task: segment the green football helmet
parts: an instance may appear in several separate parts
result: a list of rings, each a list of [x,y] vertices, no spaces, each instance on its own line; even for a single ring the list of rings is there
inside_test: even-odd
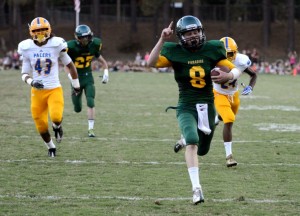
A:
[[[75,30],[75,34],[74,34],[76,39],[82,46],[86,46],[87,45],[91,42],[93,37],[93,33],[90,28],[89,26],[85,25],[78,25]]]
[[[204,29],[199,19],[193,16],[189,15],[188,15],[179,19],[176,25],[176,35],[179,40],[179,43],[184,47],[192,50],[200,48],[205,42],[206,41],[206,37],[204,33]],[[198,30],[199,34],[200,35],[186,38],[184,36],[185,33],[191,31],[195,31],[193,30]]]

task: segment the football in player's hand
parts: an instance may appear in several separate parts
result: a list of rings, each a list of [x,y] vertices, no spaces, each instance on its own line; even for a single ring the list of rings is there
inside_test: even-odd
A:
[[[217,66],[211,70],[211,76],[218,76],[219,74],[219,70],[223,71],[221,72],[226,72],[226,73],[230,72],[230,69],[226,66]]]

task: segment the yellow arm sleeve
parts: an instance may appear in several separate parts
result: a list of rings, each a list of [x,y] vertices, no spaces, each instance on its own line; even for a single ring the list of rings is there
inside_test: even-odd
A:
[[[230,70],[234,68],[236,68],[236,67],[233,63],[226,59],[224,59],[220,61],[217,63],[217,66],[225,66],[229,68]]]
[[[161,55],[160,54],[156,63],[155,67],[160,68],[167,67],[171,67],[172,65],[172,63],[165,57]]]

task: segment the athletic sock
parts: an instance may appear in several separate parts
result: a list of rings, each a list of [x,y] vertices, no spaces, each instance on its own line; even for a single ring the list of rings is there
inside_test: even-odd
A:
[[[51,138],[50,142],[47,142],[49,143],[44,142],[48,149],[52,148],[56,148],[55,144],[53,142]]]
[[[232,154],[232,142],[224,142],[224,144],[226,156],[227,157]]]
[[[196,188],[200,188],[200,184],[199,169],[198,167],[191,167],[189,168],[188,169],[188,170],[190,178],[192,185],[193,191]]]
[[[89,130],[92,129],[94,129],[94,119],[89,119],[88,122],[88,126]]]

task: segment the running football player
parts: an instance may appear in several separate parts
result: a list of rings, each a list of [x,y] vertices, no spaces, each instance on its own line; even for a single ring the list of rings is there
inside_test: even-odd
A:
[[[218,114],[216,117],[216,125],[222,119],[224,123],[223,130],[223,138],[225,150],[226,158],[226,167],[232,167],[237,165],[237,161],[233,158],[232,149],[232,131],[233,123],[235,122],[238,111],[239,110],[240,102],[238,87],[238,80],[234,79],[222,84],[213,83],[215,100],[214,101],[216,109]],[[249,85],[244,88],[241,94],[243,95],[247,95],[251,94],[256,83],[257,76],[256,72],[251,69],[251,61],[247,55],[242,54],[238,52],[238,47],[234,39],[230,37],[224,37],[220,39],[224,44],[226,51],[226,55],[228,60],[232,62],[239,70],[244,72],[250,76]]]
[[[84,90],[87,106],[88,130],[88,137],[95,137],[94,129],[95,117],[95,95],[94,76],[93,78],[91,63],[94,58],[98,58],[104,70],[102,81],[103,84],[105,84],[109,81],[108,65],[106,61],[101,54],[102,45],[102,41],[100,38],[94,37],[92,32],[89,26],[85,25],[78,25],[75,30],[75,40],[68,41],[68,53],[72,59],[77,69],[81,90],[78,95],[72,95],[72,102],[74,107],[74,111],[77,113],[81,112],[82,108],[82,94]]]
[[[149,66],[156,67],[172,67],[174,70],[174,76],[179,88],[179,97],[177,107],[177,118],[180,130],[186,142],[185,160],[187,165],[189,176],[192,184],[193,198],[193,202],[195,205],[204,201],[203,191],[200,182],[198,159],[198,155],[202,156],[207,154],[209,150],[215,127],[215,114],[213,87],[212,81],[220,83],[236,79],[241,73],[231,62],[226,59],[226,51],[221,41],[217,40],[206,41],[206,38],[202,24],[199,19],[193,16],[184,16],[177,21],[175,33],[180,43],[166,42],[173,34],[172,23],[166,28],[162,30],[161,36],[153,49],[147,62]],[[217,76],[211,76],[209,72],[217,65],[223,65],[229,67],[231,71],[228,73],[222,72]]]
[[[60,143],[63,137],[63,132],[62,125],[64,105],[63,90],[59,78],[59,60],[69,69],[73,87],[74,87],[75,94],[79,92],[80,86],[76,69],[71,59],[67,53],[67,44],[62,37],[53,36],[50,23],[44,17],[36,17],[29,25],[29,32],[31,36],[31,39],[27,39],[19,43],[18,48],[18,52],[23,58],[21,75],[24,82],[31,86],[31,111],[33,120],[38,131],[48,149],[48,156],[52,157],[56,157],[56,146],[52,140],[48,128],[48,116],[49,114],[57,143]]]

